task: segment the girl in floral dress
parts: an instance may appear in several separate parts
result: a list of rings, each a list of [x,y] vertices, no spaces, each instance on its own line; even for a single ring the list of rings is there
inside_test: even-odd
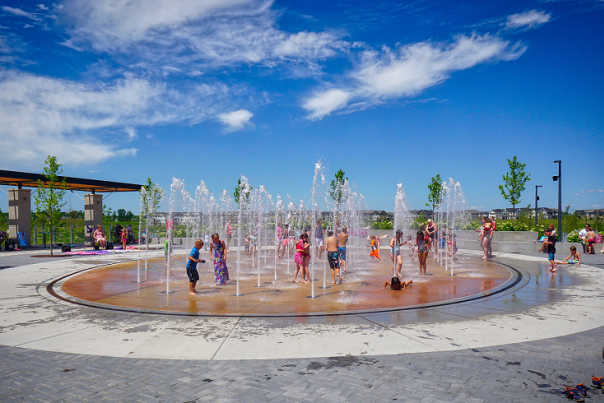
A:
[[[226,263],[227,252],[224,241],[220,240],[218,234],[214,233],[212,236],[212,242],[210,245],[210,258],[212,258],[214,263],[214,273],[215,285],[225,284],[229,277],[228,269]]]

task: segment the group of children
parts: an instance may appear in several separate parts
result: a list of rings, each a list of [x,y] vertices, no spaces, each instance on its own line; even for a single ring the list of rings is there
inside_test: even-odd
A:
[[[337,234],[331,229],[326,232],[327,237],[324,241],[323,236],[322,220],[319,219],[315,228],[315,251],[320,260],[323,250],[325,250],[332,275],[332,284],[341,284],[344,280],[339,270],[342,266],[342,273],[346,274],[346,247],[348,240],[348,232],[345,226],[340,227],[336,225],[336,230]],[[294,257],[296,268],[293,279],[294,284],[300,282],[306,283],[310,282],[309,272],[308,267],[311,259],[310,252],[310,244],[308,231],[304,231],[295,246],[296,250]],[[299,273],[302,278],[300,281],[296,279]]]
[[[538,251],[543,251],[548,253],[548,259],[550,263],[550,272],[557,272],[557,265],[563,264],[564,265],[577,265],[581,263],[581,257],[575,246],[570,246],[570,254],[564,260],[556,262],[555,260],[556,248],[556,241],[555,230],[551,224],[544,232],[543,247]]]

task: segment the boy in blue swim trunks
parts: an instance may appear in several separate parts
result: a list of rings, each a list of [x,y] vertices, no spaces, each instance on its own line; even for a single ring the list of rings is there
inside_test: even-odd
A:
[[[337,238],[334,234],[330,229],[327,233],[326,245],[328,262],[331,269],[332,275],[332,284],[336,284],[336,275],[340,285],[343,281],[343,280],[339,273],[340,265],[339,265],[338,242]]]
[[[195,245],[192,249],[189,255],[186,267],[186,271],[189,279],[189,294],[193,296],[197,294],[195,287],[199,279],[199,274],[197,268],[197,263],[205,263],[205,260],[201,260],[199,250],[204,246],[204,242],[200,239],[195,241]]]
[[[547,240],[544,240],[543,244],[548,246],[548,259],[551,265],[550,272],[556,272],[557,270],[555,260],[556,247],[555,246],[556,241],[555,236],[552,235],[552,230],[549,228],[544,231],[544,235],[547,236]]]

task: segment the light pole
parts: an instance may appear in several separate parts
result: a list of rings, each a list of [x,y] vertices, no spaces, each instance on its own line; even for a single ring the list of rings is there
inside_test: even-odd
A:
[[[536,185],[535,188],[535,227],[539,226],[538,225],[538,199],[539,201],[538,192],[538,188],[543,186],[541,185]]]
[[[559,171],[558,176],[553,176],[553,181],[558,181],[558,242],[563,242],[562,233],[562,214],[561,185],[561,160],[557,160],[553,162],[559,164]]]

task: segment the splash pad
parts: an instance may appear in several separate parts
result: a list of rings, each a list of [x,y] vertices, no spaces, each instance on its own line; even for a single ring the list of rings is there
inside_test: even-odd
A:
[[[413,284],[404,290],[396,291],[383,289],[385,281],[390,279],[392,270],[389,259],[382,264],[369,262],[360,263],[347,272],[344,283],[333,285],[330,280],[326,288],[321,288],[322,278],[315,279],[315,295],[312,299],[312,284],[292,283],[292,273],[287,274],[286,262],[280,262],[277,272],[279,277],[274,281],[274,267],[266,267],[260,270],[261,288],[257,286],[258,269],[252,269],[250,259],[243,257],[239,282],[239,296],[237,296],[237,285],[233,279],[223,286],[213,286],[213,275],[211,265],[199,264],[200,280],[197,287],[199,294],[195,296],[188,295],[188,281],[184,268],[184,256],[178,256],[173,259],[172,275],[169,294],[165,293],[166,259],[153,259],[149,261],[149,268],[142,276],[143,283],[137,283],[137,262],[122,263],[94,269],[71,276],[62,283],[62,290],[71,301],[102,308],[163,314],[231,316],[262,316],[335,315],[356,314],[364,312],[383,312],[450,304],[489,296],[511,286],[516,278],[513,272],[503,266],[474,259],[461,259],[456,263],[457,273],[453,276],[433,259],[428,260],[428,276],[418,276],[417,264],[409,260],[404,262],[402,272],[404,281],[413,280]]]

